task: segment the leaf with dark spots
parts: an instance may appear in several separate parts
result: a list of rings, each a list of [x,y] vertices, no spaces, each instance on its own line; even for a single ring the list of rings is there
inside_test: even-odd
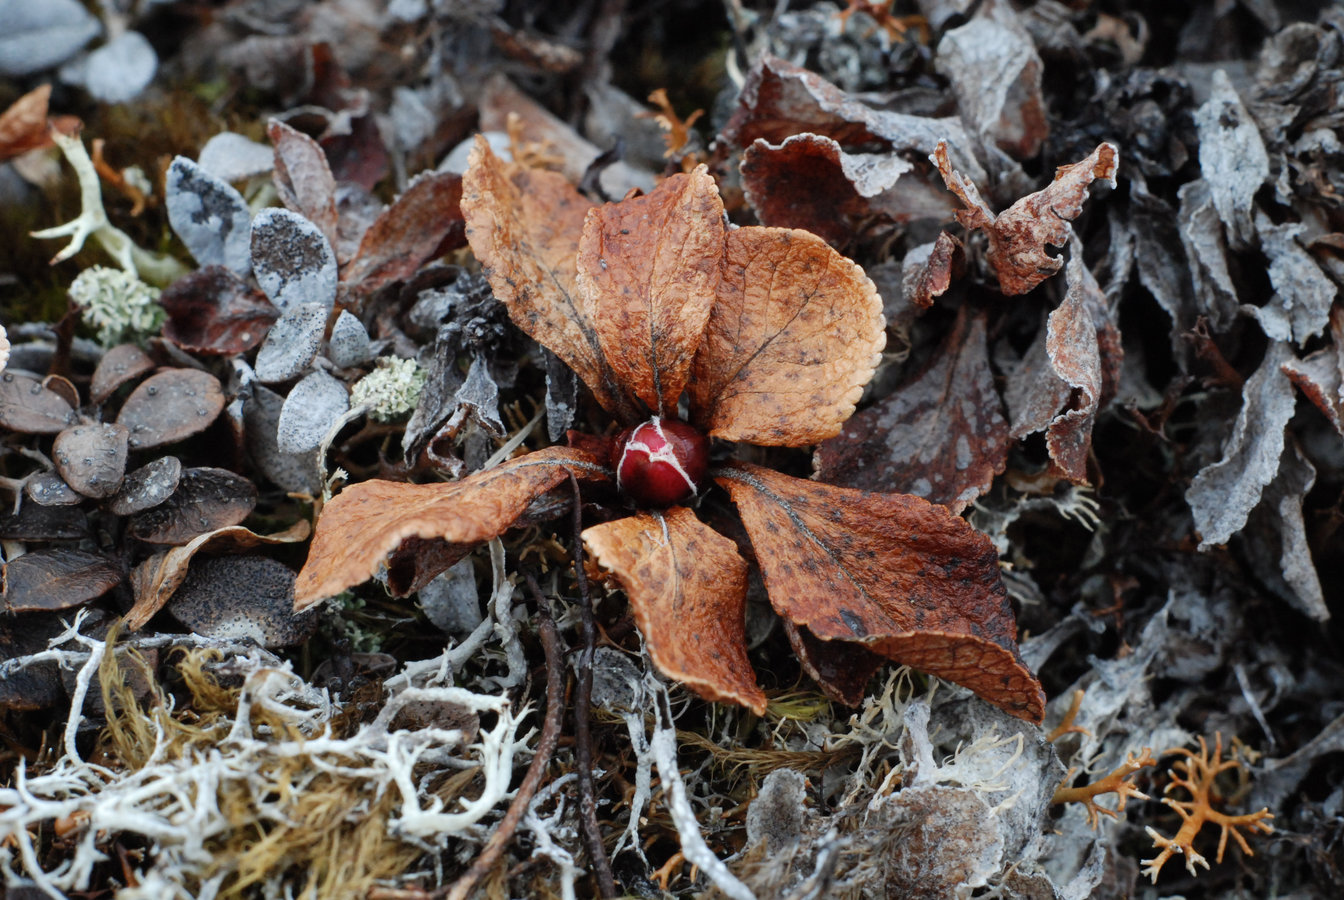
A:
[[[227,269],[219,266],[206,266],[179,279],[162,292],[159,301],[167,313],[162,336],[183,349],[199,354],[229,356],[245,352],[259,345],[279,315],[279,311],[265,296]]]
[[[265,648],[278,648],[300,643],[312,635],[318,623],[316,611],[296,613],[293,608],[294,573],[278,561],[260,556],[226,556],[193,561],[189,573],[167,608],[172,615],[196,633],[221,640],[252,639]]]
[[[131,450],[144,450],[176,442],[206,429],[222,411],[225,401],[220,383],[213,375],[196,369],[174,368],[162,370],[140,384],[124,402],[116,422],[129,430],[128,444]]]
[[[957,211],[957,220],[969,230],[983,229],[989,240],[988,260],[995,270],[1002,293],[1009,296],[1025,294],[1063,267],[1063,259],[1049,255],[1046,246],[1063,247],[1072,232],[1070,223],[1081,214],[1091,184],[1098,179],[1114,188],[1118,162],[1118,150],[1113,144],[1102,143],[1086,158],[1077,163],[1059,167],[1051,184],[1018,200],[997,216],[982,198],[973,180],[954,170],[945,144],[941,144],[931,157],[949,190],[956,194],[966,207]]]
[[[749,226],[727,233],[724,273],[688,385],[692,422],[715,437],[772,446],[804,446],[835,435],[852,412],[876,366],[886,339],[882,300],[863,270],[810,232]]]
[[[459,206],[462,193],[462,177],[451,173],[427,173],[413,180],[402,195],[376,219],[364,234],[357,252],[342,274],[343,280],[365,292],[371,292],[390,282],[407,279],[429,261],[465,244],[465,223]]]
[[[721,280],[724,239],[724,208],[712,179],[702,165],[692,173],[671,176],[648,195],[598,207],[588,214],[578,249],[576,284],[586,318],[593,323],[603,357],[617,381],[651,414],[674,416]]]
[[[307,562],[299,575],[295,598],[296,608],[303,609],[371,578],[389,555],[409,538],[437,538],[460,544],[478,544],[505,533],[537,497],[564,481],[571,472],[581,480],[607,480],[611,474],[604,461],[577,449],[552,447],[521,457],[455,482],[421,485],[372,480],[350,486],[324,505]]]
[[[242,522],[251,512],[257,502],[257,488],[249,479],[223,469],[200,467],[183,470],[176,489],[166,501],[134,515],[129,522],[129,532],[139,540],[159,544],[184,544],[199,535]]]
[[[65,429],[54,439],[52,452],[57,471],[70,487],[87,497],[98,499],[106,498],[117,492],[124,478],[128,455],[128,429],[122,425],[101,423],[89,423]]]
[[[911,493],[958,513],[989,488],[994,476],[1005,471],[1010,442],[987,352],[985,315],[971,315],[965,306],[937,354],[923,371],[885,398],[847,420],[839,435],[820,444],[814,457],[815,477],[821,481],[862,490]]]
[[[115,515],[130,515],[158,505],[168,499],[176,489],[180,480],[182,469],[180,460],[174,456],[162,456],[131,472],[126,476],[118,492],[108,503],[107,510]]]
[[[182,545],[158,552],[143,561],[132,570],[130,580],[135,603],[125,616],[126,627],[133,631],[143,627],[174,595],[188,575],[191,561],[198,552],[205,550],[221,553],[235,552],[263,545],[276,545],[306,540],[311,530],[306,520],[300,519],[284,531],[266,535],[257,534],[240,525],[227,526],[199,535]]]
[[[665,511],[645,512],[584,530],[583,539],[597,563],[612,573],[629,598],[632,611],[655,665],[667,676],[682,683],[708,700],[741,704],[761,716],[767,702],[757,683],[746,655],[745,616],[747,569],[733,542],[700,522],[689,508],[674,507]]]
[[[330,242],[314,224],[299,214],[284,209],[268,208],[258,213],[252,224],[251,237],[251,256],[257,282],[274,305],[283,311],[294,304],[320,304],[330,309],[334,302],[337,280],[337,264]]]
[[[140,348],[133,344],[122,344],[109,349],[100,360],[93,374],[90,386],[90,398],[95,403],[102,403],[120,387],[152,371],[155,367],[153,360]]]
[[[165,190],[167,211],[170,225],[199,264],[204,267],[219,266],[245,278],[251,271],[250,227],[251,214],[246,201],[236,189],[185,157],[178,156],[172,163],[167,173]]]
[[[286,208],[301,215],[316,226],[334,247],[336,241],[337,215],[335,200],[336,182],[323,149],[315,140],[287,124],[273,118],[268,124],[268,134],[274,147],[273,181],[281,201]]]
[[[124,574],[116,563],[104,556],[82,550],[66,548],[44,548],[24,554],[5,563],[3,573],[5,610],[10,613],[63,610],[79,605],[102,595],[122,581]]]
[[[25,479],[24,494],[35,503],[44,506],[70,506],[82,503],[86,498],[72,488],[57,474],[48,472],[32,475]]]
[[[257,355],[255,369],[258,380],[269,383],[288,381],[304,372],[317,356],[331,311],[331,304],[319,302],[296,302],[287,307],[269,331]]]
[[[943,508],[909,495],[869,493],[802,480],[739,462],[719,470],[714,479],[729,492],[740,513],[760,565],[769,597],[777,612],[820,640],[853,642],[870,651],[964,686],[1011,714],[1039,723],[1044,715],[1044,698],[1040,685],[1021,660],[1015,640],[1015,623],[1000,575],[997,554],[989,539]]]
[[[0,427],[16,432],[30,434],[56,434],[75,422],[74,408],[59,394],[47,388],[38,380],[10,371],[4,371],[0,376]]]

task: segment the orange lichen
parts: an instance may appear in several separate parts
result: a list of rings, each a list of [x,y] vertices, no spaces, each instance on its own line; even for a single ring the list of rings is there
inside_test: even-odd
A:
[[[691,137],[690,127],[704,114],[704,109],[696,109],[684,120],[680,118],[673,107],[665,89],[659,87],[648,96],[647,101],[657,107],[659,111],[639,114],[640,118],[652,118],[665,133],[664,140],[666,146],[664,157],[670,159],[677,156],[686,149]]]
[[[1182,748],[1175,748],[1166,752],[1184,757],[1175,763],[1170,771],[1172,780],[1163,791],[1168,794],[1175,788],[1182,788],[1192,796],[1189,800],[1179,801],[1164,796],[1162,802],[1177,812],[1184,822],[1174,837],[1167,839],[1150,826],[1145,830],[1161,851],[1154,859],[1144,860],[1144,872],[1155,883],[1163,865],[1176,853],[1185,853],[1187,870],[1193,875],[1197,864],[1209,869],[1208,861],[1193,849],[1192,842],[1206,823],[1217,824],[1221,830],[1215,861],[1222,862],[1229,833],[1247,856],[1254,855],[1238,828],[1265,834],[1272,833],[1274,827],[1266,820],[1273,818],[1266,807],[1257,812],[1239,815],[1229,815],[1214,809],[1212,804],[1224,800],[1214,784],[1218,775],[1233,770],[1244,776],[1245,766],[1239,758],[1222,759],[1222,733],[1215,733],[1215,745],[1211,756],[1204,737],[1199,737],[1200,749],[1198,753]]]
[[[1070,706],[1058,724],[1046,737],[1047,741],[1053,742],[1070,733],[1077,733],[1091,736],[1091,732],[1085,728],[1074,724],[1086,691],[1078,688],[1073,694]]]
[[[892,12],[893,0],[848,0],[848,7],[836,15],[842,28],[854,14],[861,12],[868,16],[894,40],[899,38],[912,28],[917,29],[922,42],[928,43],[931,37],[931,31],[928,23],[923,15],[894,16]]]
[[[1084,804],[1089,827],[1095,830],[1098,826],[1100,814],[1115,819],[1123,812],[1128,798],[1149,799],[1147,795],[1138,790],[1133,783],[1127,780],[1141,769],[1156,764],[1150,749],[1145,747],[1137,757],[1131,751],[1123,763],[1106,776],[1096,782],[1075,787],[1064,787],[1074,776],[1076,769],[1070,769],[1052,799],[1053,803],[1077,802]],[[1117,794],[1118,800],[1114,809],[1101,806],[1096,802],[1096,797],[1109,793]]]

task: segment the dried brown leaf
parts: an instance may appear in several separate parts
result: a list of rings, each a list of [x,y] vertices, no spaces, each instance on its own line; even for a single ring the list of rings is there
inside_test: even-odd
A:
[[[261,343],[281,312],[262,294],[224,266],[206,266],[179,279],[162,292],[159,301],[167,313],[162,336],[184,349],[200,354],[230,356],[245,352]]]
[[[1060,269],[1064,261],[1047,253],[1046,246],[1063,247],[1071,234],[1071,222],[1080,214],[1091,183],[1099,178],[1114,187],[1118,161],[1118,150],[1113,144],[1102,143],[1085,160],[1058,168],[1053,182],[1045,188],[1021,198],[997,217],[981,197],[973,182],[953,169],[945,144],[941,143],[931,157],[949,189],[961,199],[967,208],[957,212],[957,219],[968,229],[984,229],[991,245],[987,256],[997,275],[1001,290],[1007,295],[1019,295],[1028,292]]]
[[[689,388],[692,421],[715,437],[772,446],[803,446],[834,436],[852,412],[877,364],[886,339],[882,300],[863,270],[810,232],[747,226],[728,233],[723,279],[695,362]]]
[[[1097,306],[1105,311],[1105,298],[1082,261],[1081,244],[1075,240],[1068,264],[1068,288],[1064,300],[1048,317],[1046,346],[1053,370],[1071,390],[1069,398],[1061,412],[1052,419],[1046,433],[1047,448],[1055,470],[1075,483],[1087,482],[1087,459],[1091,449],[1092,429],[1104,387],[1100,334],[1096,322]],[[1117,332],[1111,352],[1120,352]]]
[[[23,554],[5,564],[3,570],[5,612],[62,611],[100,596],[122,581],[123,572],[117,564],[103,555],[70,548],[45,548]]]
[[[611,475],[603,460],[576,449],[553,447],[525,455],[456,482],[421,485],[372,480],[350,486],[324,506],[306,564],[297,579],[295,609],[303,609],[371,578],[390,553],[410,538],[442,539],[456,544],[476,544],[505,533],[535,498],[559,484],[571,472],[581,480],[601,480]]]
[[[863,490],[910,493],[949,507],[956,514],[988,488],[996,474],[1004,472],[1009,448],[1008,430],[987,355],[985,315],[969,315],[965,306],[938,353],[925,370],[883,400],[848,419],[839,435],[819,445],[814,458],[817,480]]]
[[[109,349],[99,362],[93,374],[89,390],[91,400],[95,403],[102,403],[121,386],[153,370],[155,365],[152,359],[140,348],[133,344],[122,344]]]
[[[731,493],[752,542],[772,604],[780,614],[820,639],[850,642],[966,687],[1013,715],[1035,722],[1043,720],[1044,697],[1039,683],[1021,660],[1015,641],[1015,623],[1000,575],[997,554],[991,541],[945,509],[909,495],[868,493],[798,479],[740,462],[719,471],[715,479]]]
[[[584,530],[583,539],[599,564],[613,573],[629,598],[631,608],[651,656],[661,672],[709,700],[738,703],[761,715],[767,705],[746,655],[745,614],[747,568],[734,543],[700,522],[689,508],[676,507],[660,512],[645,512]]]
[[[465,244],[465,228],[460,207],[463,179],[454,173],[430,173],[415,179],[392,205],[382,212],[364,233],[355,256],[342,274],[344,282],[359,286],[361,291],[370,292],[390,282],[409,278],[427,262]]]
[[[603,408],[633,423],[638,417],[637,410],[616,382],[602,354],[600,341],[576,294],[577,256],[585,216],[592,205],[558,174],[505,163],[493,153],[484,138],[478,137],[463,179],[462,209],[472,250],[485,269],[492,288],[520,329],[559,356],[590,388]]]
[[[719,286],[725,238],[724,209],[716,187],[703,165],[690,174],[672,175],[648,195],[598,207],[588,213],[577,259],[577,288],[587,320],[593,323],[602,351],[615,379],[653,415],[674,415]]]
[[[0,427],[25,434],[56,434],[75,422],[76,416],[73,408],[60,394],[47,388],[38,380],[9,371],[4,371],[0,376]]]
[[[257,502],[257,487],[250,479],[224,469],[205,467],[184,469],[180,474],[176,488],[167,500],[133,515],[128,524],[129,533],[143,542],[162,544],[178,544],[190,541],[202,534],[240,523],[251,513]]]
[[[931,307],[935,299],[947,291],[953,279],[960,276],[965,263],[965,250],[960,240],[943,230],[936,239],[922,268],[915,277],[905,282],[906,294],[911,303],[923,310]],[[907,264],[911,263],[908,256]]]
[[[65,429],[54,439],[52,451],[56,470],[69,486],[84,496],[96,499],[106,498],[117,492],[125,475],[128,453],[128,430],[123,426],[104,423],[88,423]]]
[[[337,228],[338,216],[335,197],[336,183],[325,152],[314,139],[283,122],[273,119],[268,123],[268,134],[274,146],[275,158],[273,181],[281,201],[287,208],[302,215],[318,227],[333,247],[337,245]]]
[[[185,368],[170,368],[162,370],[140,384],[126,400],[118,414],[117,423],[126,427],[130,432],[129,445],[132,450],[144,450],[178,441],[204,430],[214,421],[226,403],[219,380],[207,372]]]
[[[0,162],[50,144],[47,123],[48,104],[52,88],[50,84],[43,84],[22,96],[0,114]]]

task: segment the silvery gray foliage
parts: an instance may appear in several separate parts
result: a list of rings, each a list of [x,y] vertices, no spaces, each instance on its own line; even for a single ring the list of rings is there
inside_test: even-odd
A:
[[[325,371],[317,370],[307,375],[294,386],[288,395],[282,408],[277,427],[276,440],[278,450],[288,453],[300,453],[317,448],[328,431],[349,410],[349,395],[344,385]]]
[[[199,166],[216,177],[230,182],[244,179],[270,172],[274,165],[274,152],[269,146],[253,141],[238,133],[225,131],[211,137],[202,149],[199,156]]]
[[[299,214],[281,208],[267,208],[258,213],[252,224],[251,239],[252,266],[259,285],[273,303],[283,311],[294,303],[319,303],[330,309],[334,301],[337,278],[337,263],[330,244],[318,227]]]
[[[76,0],[0,0],[0,76],[23,76],[56,66],[70,58],[102,31],[99,21]]]
[[[251,256],[250,211],[242,195],[226,182],[187,158],[178,156],[170,166],[166,181],[166,203],[170,225],[201,266],[223,265],[244,278],[251,272]]]
[[[315,493],[322,488],[323,478],[318,463],[316,450],[303,453],[287,453],[280,450],[277,444],[278,423],[284,404],[284,398],[257,382],[256,376],[239,360],[234,364],[239,372],[240,392],[243,396],[242,413],[248,454],[262,474],[285,491]]]
[[[330,309],[329,303],[305,302],[289,306],[274,324],[257,354],[255,367],[258,380],[269,383],[286,381],[299,375],[311,364],[318,354]]]
[[[469,558],[456,563],[433,579],[419,591],[419,602],[429,620],[442,631],[457,638],[470,634],[484,619],[472,562]]]
[[[328,359],[339,368],[348,368],[368,361],[372,357],[373,352],[368,332],[358,318],[346,310],[342,310],[333,326],[331,335],[328,342]]]
[[[158,57],[148,40],[137,31],[126,31],[84,56],[71,61],[61,68],[60,75],[63,81],[81,86],[97,99],[109,103],[125,103],[137,97],[152,81],[157,70]]]

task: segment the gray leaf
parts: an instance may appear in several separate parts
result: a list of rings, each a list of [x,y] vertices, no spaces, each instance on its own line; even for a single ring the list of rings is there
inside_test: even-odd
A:
[[[36,3],[29,0],[0,0],[0,74],[7,76],[22,76],[53,67],[70,58],[101,31],[101,24],[76,0],[44,0]]]
[[[284,209],[268,208],[258,213],[252,224],[251,239],[252,264],[260,287],[277,307],[283,310],[292,304],[301,303],[323,304],[328,310],[334,302],[337,279],[337,263],[328,240],[316,226],[299,214]]]
[[[1224,543],[1244,526],[1250,512],[1260,501],[1262,492],[1276,475],[1285,441],[1285,427],[1294,410],[1295,397],[1292,385],[1281,367],[1293,357],[1287,343],[1275,342],[1268,351],[1262,364],[1245,384],[1242,406],[1224,449],[1223,459],[1206,467],[1196,475],[1186,493],[1201,539],[1200,550]]]
[[[126,31],[84,57],[63,66],[60,72],[63,81],[83,86],[94,98],[107,103],[125,103],[137,97],[152,81],[158,66],[157,55],[148,40],[137,31]]]
[[[269,383],[285,381],[298,375],[311,364],[318,352],[329,314],[329,305],[318,302],[296,304],[287,309],[272,327],[257,355],[255,369],[258,380]]]
[[[251,256],[250,211],[242,195],[230,185],[190,160],[180,156],[171,164],[166,181],[166,201],[170,225],[201,266],[223,265],[244,278],[251,272]]]
[[[1269,276],[1276,292],[1269,305],[1280,312],[1290,329],[1292,340],[1300,346],[1310,337],[1320,334],[1328,323],[1330,311],[1337,289],[1297,239],[1307,228],[1302,222],[1276,225],[1264,214],[1257,212],[1255,219],[1262,250],[1270,259]],[[1258,315],[1263,308],[1252,306],[1252,313]],[[1288,339],[1289,335],[1283,335],[1281,339]]]
[[[316,451],[301,454],[285,453],[278,449],[276,437],[278,421],[285,401],[281,396],[260,384],[252,384],[250,394],[243,406],[243,416],[248,453],[260,471],[272,482],[286,491],[313,494],[322,486],[322,476],[319,470]]]
[[[474,630],[483,619],[473,567],[471,559],[463,559],[435,577],[419,591],[419,601],[431,623],[446,633],[458,637],[465,636]]]
[[[1323,622],[1331,618],[1308,543],[1302,506],[1304,497],[1314,484],[1316,469],[1292,442],[1284,450],[1278,474],[1265,490],[1263,500],[1253,511],[1243,534],[1246,555],[1253,571],[1275,593],[1312,619]]]
[[[482,356],[476,355],[471,365],[466,379],[457,392],[456,399],[459,404],[469,409],[476,422],[496,436],[502,436],[505,432],[498,408],[499,395],[497,386]]]
[[[167,500],[176,490],[179,484],[182,472],[181,462],[176,456],[163,456],[150,462],[127,475],[119,491],[108,503],[108,510],[115,515],[130,515],[156,506]]]
[[[277,427],[277,448],[284,453],[302,453],[317,448],[330,428],[349,408],[349,395],[344,385],[328,373],[319,370],[311,373],[296,384],[290,392],[282,408]]]
[[[229,182],[242,180],[271,171],[274,164],[274,155],[271,148],[237,133],[225,131],[215,135],[209,139],[199,154],[199,165],[212,175]]]
[[[328,345],[328,357],[333,364],[339,368],[346,368],[360,364],[370,359],[373,353],[368,333],[358,318],[346,310],[342,310],[333,326]]]
[[[1250,213],[1253,197],[1269,175],[1269,161],[1258,127],[1224,71],[1220,69],[1213,72],[1211,96],[1194,114],[1199,136],[1199,168],[1209,183],[1213,205],[1226,226],[1235,246],[1246,246],[1253,237]]]

